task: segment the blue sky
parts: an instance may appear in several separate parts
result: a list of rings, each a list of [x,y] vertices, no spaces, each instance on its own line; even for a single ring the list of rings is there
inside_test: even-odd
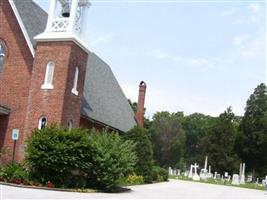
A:
[[[235,114],[242,115],[248,98],[258,84],[267,80],[266,59],[266,4],[262,1],[219,1],[215,2],[209,1],[202,2],[194,1],[99,1],[91,1],[90,13],[88,19],[88,26],[89,30],[88,39],[89,49],[97,54],[110,65],[127,98],[137,102],[138,85],[141,80],[147,81],[147,96],[146,100],[147,116],[151,117],[156,111],[166,110],[171,112],[184,111],[186,115],[196,112],[217,116],[229,106],[233,107]],[[46,11],[49,7],[49,0],[35,0]]]

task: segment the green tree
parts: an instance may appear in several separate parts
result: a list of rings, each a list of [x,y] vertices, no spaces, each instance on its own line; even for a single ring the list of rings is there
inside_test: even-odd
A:
[[[245,112],[243,119],[241,120],[240,129],[236,142],[236,149],[238,153],[244,162],[246,162],[248,169],[259,175],[263,175],[267,174],[267,89],[266,85],[262,83],[255,88],[254,92],[249,98],[246,105]]]
[[[185,132],[186,136],[185,149],[185,161],[188,165],[194,163],[199,163],[203,162],[205,156],[203,151],[205,143],[203,145],[203,139],[207,134],[209,130],[213,125],[215,121],[215,118],[210,116],[205,115],[200,113],[195,113],[185,117],[183,124],[183,128]]]
[[[130,140],[136,144],[135,149],[135,150],[137,157],[137,161],[135,167],[135,173],[144,177],[144,181],[147,183],[151,183],[152,181],[152,173],[153,155],[152,146],[151,142],[148,137],[148,134],[146,133],[146,129],[143,129],[138,126],[135,126],[135,127],[125,134],[124,137],[126,140]]]
[[[235,117],[230,107],[223,113],[219,117],[216,121],[214,125],[209,130],[208,135],[204,138],[205,148],[205,153],[209,158],[209,162],[212,167],[217,171],[221,173],[227,171],[231,173],[238,169],[239,160],[237,155],[234,150],[235,139],[237,133],[237,129],[234,123],[234,119]]]
[[[150,132],[151,132],[151,137],[153,145],[154,157],[155,162],[161,166],[166,167],[170,166],[177,167],[180,163],[182,157],[183,159],[184,154],[185,134],[180,121],[183,119],[183,113],[174,113],[170,114],[169,112],[158,112],[154,114]]]

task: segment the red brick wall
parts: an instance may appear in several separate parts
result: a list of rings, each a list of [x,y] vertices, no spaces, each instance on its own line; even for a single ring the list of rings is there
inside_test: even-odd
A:
[[[0,137],[1,141],[0,144],[0,148],[3,146],[7,148],[13,148],[13,142],[11,139],[11,135],[12,129],[17,128],[20,130],[20,138],[17,144],[17,151],[22,151],[23,149],[22,140],[24,132],[24,125],[26,114],[26,107],[28,99],[30,83],[32,68],[33,58],[12,9],[7,0],[0,0],[0,39],[4,41],[7,47],[6,58],[5,56],[4,67],[2,74],[0,78],[0,103],[10,108],[11,110],[10,116],[7,124],[7,117],[0,116]],[[19,153],[16,154],[16,159],[19,159]]]
[[[80,127],[90,129],[94,128],[98,131],[103,131],[101,130],[105,129],[105,126],[94,122],[94,121],[86,119],[87,118],[80,118]]]
[[[73,127],[78,127],[80,123],[80,114],[83,95],[83,91],[86,67],[88,54],[84,51],[73,42],[38,42],[35,56],[33,72],[31,84],[30,93],[28,112],[26,123],[26,133],[28,137],[32,129],[37,128],[39,119],[42,116],[47,116],[48,124],[55,123],[61,126],[67,126],[67,122],[72,119],[73,123]],[[40,89],[44,81],[47,63],[51,61],[55,62],[53,81],[54,89],[48,90]],[[79,93],[78,97],[71,92],[73,86],[73,82],[76,66],[79,66],[79,76],[77,89]]]
[[[99,122],[89,119],[85,118],[86,117],[81,117],[80,120],[80,127],[90,129],[94,128],[98,131],[103,131],[101,130],[106,129],[110,132],[115,131],[122,133],[121,132],[117,130],[110,127],[106,126],[103,124]]]

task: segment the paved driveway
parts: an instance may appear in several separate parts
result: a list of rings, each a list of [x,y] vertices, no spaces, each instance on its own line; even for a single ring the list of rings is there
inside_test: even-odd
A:
[[[125,200],[134,199],[194,199],[198,198],[205,199],[267,199],[267,191],[262,191],[247,189],[216,185],[183,181],[175,180],[171,180],[171,181],[163,183],[145,185],[135,186],[130,187],[133,191],[122,193],[117,194],[99,193],[80,193],[62,192],[42,190],[32,189],[28,189],[6,186],[1,186],[2,190],[2,199],[1,198],[1,192],[0,195],[0,200],[14,199],[76,199],[127,199]]]

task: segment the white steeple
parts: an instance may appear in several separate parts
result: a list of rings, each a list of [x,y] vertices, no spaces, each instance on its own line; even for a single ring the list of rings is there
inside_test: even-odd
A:
[[[89,0],[50,0],[50,7],[48,15],[47,23],[45,31],[39,35],[34,38],[35,40],[40,41],[66,41],[71,40],[75,42],[79,45],[88,50],[86,43],[87,39],[86,36],[89,34],[86,34],[86,22],[90,5]]]

